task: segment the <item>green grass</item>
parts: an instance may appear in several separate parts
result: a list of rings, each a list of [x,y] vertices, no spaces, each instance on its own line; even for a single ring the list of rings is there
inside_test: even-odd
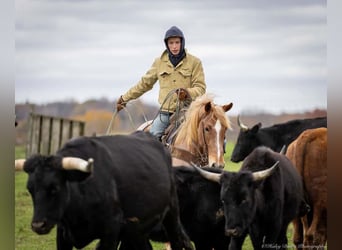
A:
[[[16,172],[15,175],[15,249],[20,250],[45,250],[56,249],[56,244],[55,240],[56,236],[56,231],[55,227],[48,235],[38,235],[31,230],[30,225],[33,213],[31,197],[26,189],[27,174],[23,172]],[[232,163],[229,159],[234,145],[232,143],[228,143],[226,148],[227,152],[225,156],[226,165],[225,170],[234,171],[239,171],[241,164]],[[25,147],[15,147],[15,158],[25,158]],[[154,250],[164,250],[166,244],[162,243],[151,242]],[[244,250],[253,249],[249,238],[247,238],[243,246]],[[290,226],[288,231],[289,245],[292,241],[292,226]],[[83,250],[90,250],[95,249],[96,241],[92,243]]]
[[[239,163],[235,163],[230,161],[231,156],[234,146],[234,144],[228,142],[226,145],[225,162],[225,167],[224,169],[228,171],[237,171],[239,170],[241,166],[241,162]]]

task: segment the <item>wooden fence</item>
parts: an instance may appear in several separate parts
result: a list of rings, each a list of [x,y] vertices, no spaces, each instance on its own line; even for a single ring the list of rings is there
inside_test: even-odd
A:
[[[37,114],[31,113],[29,120],[28,143],[26,150],[26,158],[34,154],[39,153],[44,155],[48,155],[53,154],[64,145],[65,142],[72,138],[84,135],[85,122],[68,119],[57,117],[48,116]]]

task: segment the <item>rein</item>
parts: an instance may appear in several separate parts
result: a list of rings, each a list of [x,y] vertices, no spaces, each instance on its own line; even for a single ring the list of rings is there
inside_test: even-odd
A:
[[[189,106],[192,101],[190,94],[187,89],[181,88],[177,88],[179,89],[174,89],[170,91],[164,99],[161,105],[157,114],[152,121],[152,122],[160,115],[165,104],[168,104],[168,106],[167,110],[170,110],[170,106],[172,102],[172,97],[177,91],[181,89],[187,93],[188,98],[183,101],[180,101],[179,98],[179,94],[177,94],[176,110],[171,112],[175,117],[175,121],[176,129],[180,124],[177,122],[179,121],[182,114],[182,112],[181,112],[183,108]]]
[[[184,161],[188,162],[189,164],[194,163],[199,166],[203,167],[208,165],[208,159],[207,155],[203,154],[200,153],[198,149],[199,155],[196,155],[192,153],[188,150],[179,147],[173,146],[171,144],[170,148],[172,156],[172,157],[177,158]]]
[[[106,131],[106,135],[108,135],[112,134],[113,130],[113,123],[118,113],[118,112],[115,108],[115,111],[114,111],[109,124]],[[134,130],[136,129],[136,125],[134,123],[131,115],[127,107],[124,106],[123,109],[126,112],[130,122],[132,129]],[[136,107],[137,109],[137,105],[143,115],[145,122],[147,122],[147,119],[144,111],[140,105],[135,104],[137,103],[131,102],[127,104],[130,104]]]
[[[172,145],[168,145],[170,149],[172,157],[188,162],[189,164],[194,163],[198,165],[199,166],[206,166],[209,164],[208,159],[207,148],[207,144],[205,140],[204,133],[204,129],[201,129],[203,137],[204,145],[203,150],[204,148],[204,152],[202,153],[200,148],[198,144],[194,142],[192,142],[192,147],[195,149],[196,153],[192,153],[191,151]]]

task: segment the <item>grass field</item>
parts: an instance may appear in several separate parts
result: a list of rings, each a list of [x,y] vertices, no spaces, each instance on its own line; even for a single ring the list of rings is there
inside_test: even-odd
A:
[[[48,235],[38,235],[31,230],[30,226],[32,215],[33,214],[31,197],[26,189],[27,174],[23,172],[16,172],[15,175],[15,249],[20,250],[45,250],[56,249],[55,236],[56,238],[56,231],[55,227]],[[225,169],[231,171],[236,171],[240,168],[240,164],[233,163],[229,160],[234,145],[229,143],[227,145],[226,161],[226,165]],[[25,158],[25,151],[24,147],[15,147],[15,158]],[[165,250],[165,244],[161,243],[152,242],[154,250]],[[247,238],[242,249],[246,250],[253,249],[249,239]],[[292,226],[290,226],[288,231],[289,245],[292,241]],[[95,249],[96,241],[83,249],[86,250]]]

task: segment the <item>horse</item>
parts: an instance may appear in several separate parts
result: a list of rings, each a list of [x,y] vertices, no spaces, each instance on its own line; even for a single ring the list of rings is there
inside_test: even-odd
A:
[[[181,166],[187,166],[191,167],[191,162],[201,167],[206,166],[217,168],[225,168],[224,156],[225,136],[227,129],[231,129],[231,124],[229,119],[225,113],[231,109],[234,103],[230,103],[225,105],[218,105],[213,102],[213,96],[209,94],[205,94],[198,97],[190,103],[189,107],[186,109],[182,123],[178,127],[175,132],[171,142],[167,144],[172,154],[172,164],[174,167]],[[149,130],[152,121],[147,121],[136,130],[150,131]]]

